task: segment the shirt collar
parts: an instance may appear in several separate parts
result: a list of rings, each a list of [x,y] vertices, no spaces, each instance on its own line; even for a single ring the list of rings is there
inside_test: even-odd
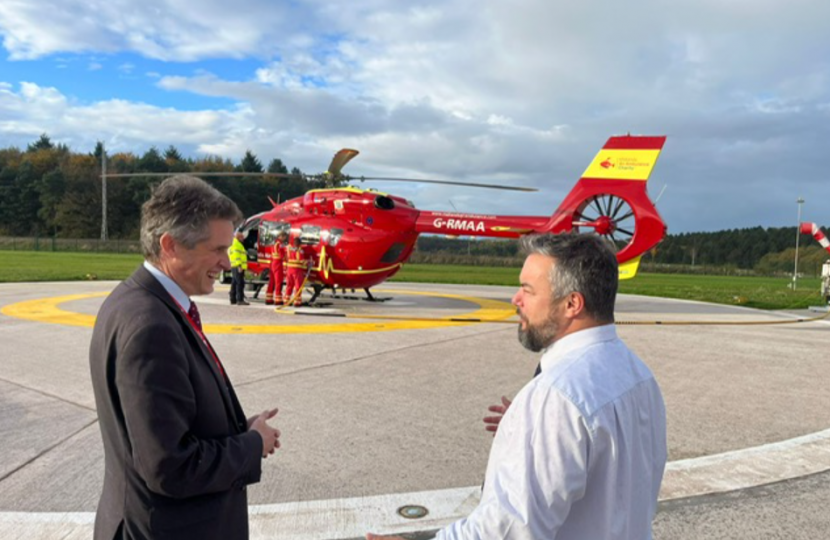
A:
[[[557,360],[574,350],[581,349],[596,343],[617,339],[616,329],[614,323],[590,328],[569,334],[562,338],[557,340],[544,350],[541,362],[542,371],[544,371],[554,364]]]
[[[178,302],[185,312],[189,312],[191,301],[178,284],[151,263],[145,260],[143,264],[146,269],[155,277],[176,302]]]

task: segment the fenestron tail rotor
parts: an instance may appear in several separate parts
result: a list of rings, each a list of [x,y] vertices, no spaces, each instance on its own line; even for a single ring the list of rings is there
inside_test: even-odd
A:
[[[630,245],[636,231],[636,219],[634,211],[629,203],[620,196],[612,194],[597,194],[586,199],[580,204],[575,213],[572,225],[575,231],[582,233],[592,232],[597,234],[604,239],[615,253]]]

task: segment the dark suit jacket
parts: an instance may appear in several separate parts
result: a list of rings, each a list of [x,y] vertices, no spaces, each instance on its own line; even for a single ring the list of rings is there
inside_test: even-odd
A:
[[[243,539],[248,537],[246,485],[260,481],[262,444],[260,434],[247,430],[247,421],[232,387],[218,369],[211,354],[180,309],[156,278],[142,266],[130,278],[119,284],[100,309],[93,332],[90,354],[91,375],[105,454],[105,478],[95,522],[95,539]]]

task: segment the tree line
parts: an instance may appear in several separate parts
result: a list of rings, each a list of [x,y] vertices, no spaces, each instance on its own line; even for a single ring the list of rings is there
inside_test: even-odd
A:
[[[102,184],[101,175],[103,144],[99,142],[93,151],[87,154],[72,152],[66,145],[54,144],[46,134],[23,150],[15,147],[0,149],[0,236],[51,236],[59,238],[95,238],[101,234]],[[246,217],[268,208],[268,196],[277,201],[300,196],[310,189],[323,188],[323,181],[307,179],[297,167],[290,169],[278,158],[272,159],[265,169],[256,155],[248,150],[238,164],[213,155],[200,158],[184,158],[172,144],[164,152],[152,147],[140,156],[125,152],[107,155],[107,173],[190,173],[221,172],[280,173],[293,175],[285,178],[255,176],[247,177],[231,177],[211,176],[205,180],[234,200]],[[135,177],[107,179],[108,233],[113,238],[138,239],[141,204],[149,198],[151,187],[162,180],[157,177]]]
[[[658,246],[643,256],[643,263],[648,268],[665,271],[673,267],[678,271],[709,273],[714,272],[755,273],[767,275],[794,273],[796,231],[794,227],[769,228],[757,227],[712,232],[668,234]],[[419,237],[417,257],[412,261],[442,264],[461,264],[465,261],[490,266],[521,266],[523,259],[516,241],[481,239],[448,238],[435,236],[423,237]],[[814,275],[820,274],[821,266],[830,256],[810,235],[799,235],[799,273]]]
[[[100,141],[91,153],[75,153],[63,144],[55,144],[44,134],[24,150],[12,147],[0,149],[0,236],[34,236],[64,238],[97,238],[101,230],[101,160],[104,148]],[[140,156],[130,153],[107,155],[108,173],[150,173],[261,172],[292,174],[284,178],[255,176],[247,177],[206,177],[207,181],[234,200],[246,217],[266,209],[268,197],[283,201],[303,194],[309,190],[323,187],[323,181],[308,179],[296,166],[290,170],[280,159],[274,157],[265,168],[256,155],[248,150],[238,163],[215,156],[185,159],[173,145],[162,151],[152,147]],[[711,232],[668,234],[661,244],[643,257],[646,265],[672,266],[689,270],[713,268],[745,270],[766,274],[793,272],[796,227],[765,228],[759,227]],[[421,236],[414,262],[521,266],[522,260],[516,241]],[[108,228],[111,238],[138,239],[141,204],[149,197],[151,187],[161,180],[157,177],[135,177],[110,179],[107,184]],[[799,265],[805,273],[816,273],[828,255],[810,235],[800,235]]]

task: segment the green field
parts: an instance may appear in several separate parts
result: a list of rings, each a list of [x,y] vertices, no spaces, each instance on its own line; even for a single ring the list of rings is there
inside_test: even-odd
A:
[[[722,276],[679,274],[658,274],[641,272],[633,279],[622,281],[620,285],[620,293],[684,299],[768,309],[793,309],[821,305],[820,282],[819,278],[803,278],[799,280],[797,290],[792,291],[789,278]],[[518,282],[519,268],[498,268],[412,264],[404,267],[391,281],[451,283],[463,283],[516,286]]]
[[[54,252],[32,251],[0,251],[0,282],[49,281],[68,281],[92,279],[105,280],[120,280],[129,275],[143,260],[142,255],[128,254]]]
[[[768,309],[794,309],[822,304],[818,278],[799,279],[797,291],[789,289],[790,280],[785,278],[710,276],[678,274],[653,274],[641,272],[636,278],[621,282],[620,292],[624,293],[685,299]],[[106,280],[120,280],[129,275],[143,260],[140,255],[84,253],[0,251],[0,282],[45,281],[66,281],[91,279]],[[514,268],[408,264],[391,281],[475,284],[517,286],[519,269]]]

